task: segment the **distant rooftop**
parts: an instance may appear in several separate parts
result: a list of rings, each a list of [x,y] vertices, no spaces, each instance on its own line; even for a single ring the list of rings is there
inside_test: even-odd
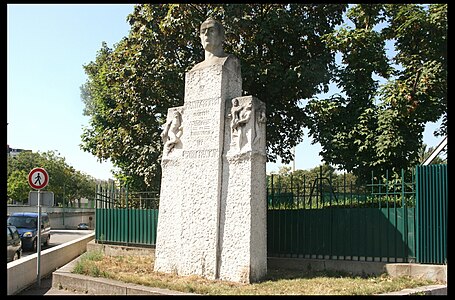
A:
[[[9,156],[13,156],[17,155],[21,152],[32,152],[32,150],[21,149],[17,149],[9,147],[9,145],[7,145],[7,155]]]

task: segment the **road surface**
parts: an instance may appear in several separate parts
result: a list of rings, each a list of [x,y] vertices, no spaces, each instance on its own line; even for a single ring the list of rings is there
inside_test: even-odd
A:
[[[48,246],[42,246],[41,251],[48,249],[67,242],[81,237],[85,235],[91,234],[94,230],[51,230],[51,238],[50,238]],[[35,252],[28,250],[23,250],[22,257],[20,258],[22,258],[26,257],[35,253]]]

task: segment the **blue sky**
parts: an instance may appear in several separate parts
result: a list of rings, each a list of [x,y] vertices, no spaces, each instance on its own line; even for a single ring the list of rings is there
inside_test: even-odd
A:
[[[100,163],[92,154],[80,150],[82,128],[88,125],[88,117],[82,116],[83,106],[80,95],[80,88],[87,78],[82,66],[94,61],[103,41],[111,48],[124,37],[128,35],[130,27],[126,20],[127,15],[133,11],[134,4],[7,4],[7,144],[12,148],[27,149],[36,152],[44,152],[54,150],[77,170],[99,179],[113,178],[111,171],[113,167],[110,162]],[[321,162],[318,152],[322,149],[319,145],[313,145],[305,134],[304,141],[296,147],[296,169],[308,169],[318,166]],[[424,142],[430,147],[436,147],[440,140],[432,134],[438,124],[429,124],[424,134]],[[267,163],[267,172],[277,171],[282,163]]]

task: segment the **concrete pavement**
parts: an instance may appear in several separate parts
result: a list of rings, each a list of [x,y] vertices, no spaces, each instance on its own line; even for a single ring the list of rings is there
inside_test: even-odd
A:
[[[82,292],[72,291],[64,289],[56,289],[52,288],[52,275],[45,278],[44,277],[41,281],[40,287],[37,286],[37,284],[34,285],[25,290],[24,290],[17,294],[18,295],[41,295],[39,296],[46,295],[86,295],[88,294]]]

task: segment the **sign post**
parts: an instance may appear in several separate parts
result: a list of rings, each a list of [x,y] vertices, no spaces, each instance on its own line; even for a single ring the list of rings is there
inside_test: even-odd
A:
[[[49,181],[49,176],[47,172],[44,168],[35,168],[30,171],[28,177],[28,181],[30,186],[34,189],[38,190],[38,198],[37,202],[38,210],[37,238],[37,284],[39,288],[41,284],[40,268],[41,246],[41,201],[40,196],[42,188],[46,187]]]

